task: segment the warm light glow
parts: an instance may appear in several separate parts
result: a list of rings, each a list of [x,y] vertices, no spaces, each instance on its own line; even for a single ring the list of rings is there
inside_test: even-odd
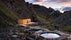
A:
[[[21,24],[26,25],[31,23],[31,19],[20,19],[19,21],[18,19],[18,24]]]
[[[32,4],[41,5],[42,5],[42,2],[35,2]]]
[[[44,2],[48,0],[46,0],[39,0],[39,2]]]
[[[71,7],[71,2],[64,2],[63,5],[69,7]]]
[[[39,0],[38,2],[34,2],[33,4],[42,5],[43,3],[44,2],[48,0]]]

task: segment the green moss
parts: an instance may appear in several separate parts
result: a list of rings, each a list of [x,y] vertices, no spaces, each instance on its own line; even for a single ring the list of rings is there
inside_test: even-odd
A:
[[[8,18],[7,19],[4,19],[4,17],[3,16],[0,16],[0,29],[2,27],[2,28],[13,26],[16,24],[17,21],[16,19],[20,18],[17,15],[15,15],[15,13],[13,12],[10,9],[8,9],[8,7],[5,6],[1,1],[1,0],[0,0],[0,11],[3,12],[3,14],[10,18],[9,19]],[[9,22],[8,20],[10,20]],[[6,21],[5,21],[6,20]]]
[[[39,14],[37,14],[37,17],[40,21],[45,22],[45,17]]]
[[[54,20],[54,18],[48,18],[48,21],[50,21]]]
[[[6,15],[13,19],[18,19],[18,16],[17,16],[10,10],[1,2],[0,3],[0,9],[4,14],[5,12],[5,16]]]
[[[71,32],[71,26],[64,26],[62,27],[51,24],[49,24],[47,28],[51,30],[56,30],[54,29],[66,31],[67,32]]]
[[[44,19],[45,17],[40,14],[38,14],[36,15]]]
[[[55,25],[51,24],[48,24],[49,29],[50,28],[54,28]]]
[[[66,31],[71,32],[71,26],[65,26],[61,28],[63,29],[62,30]]]

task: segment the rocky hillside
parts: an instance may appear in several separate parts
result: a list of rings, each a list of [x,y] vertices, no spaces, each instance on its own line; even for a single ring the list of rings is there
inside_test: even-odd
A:
[[[66,12],[55,20],[54,21],[53,23],[56,24],[63,26],[71,26],[71,11],[68,11]],[[58,20],[59,20],[59,21],[58,22]]]
[[[13,11],[12,13],[11,9],[10,11],[8,7],[4,5],[4,3],[0,0],[0,27],[5,28],[5,27],[9,27],[11,25],[15,25],[17,21],[15,20],[18,19],[18,16],[15,15]]]
[[[53,29],[53,26],[55,29],[61,29],[62,30],[68,31],[71,32],[71,11],[67,11],[67,12],[65,12],[64,14],[61,14],[58,10],[56,11],[54,9],[51,8],[46,8],[47,7],[39,6],[39,5],[33,5],[33,4],[26,3],[24,0],[0,0],[0,34],[1,35],[0,38],[3,36],[3,38],[2,39],[7,40],[7,39],[3,39],[6,38],[6,36],[8,37],[8,35],[7,35],[9,32],[7,33],[7,31],[11,31],[9,29],[12,29],[8,27],[12,27],[13,30],[15,27],[14,26],[17,24],[17,21],[18,19],[25,19],[25,18],[30,18],[33,19],[36,22],[36,21],[40,21],[40,23],[44,21],[46,22],[47,21],[47,22],[50,22],[51,21],[51,24],[50,25],[52,24],[52,26],[50,26]],[[21,35],[21,37],[24,35]],[[48,27],[46,26],[47,24],[45,26]],[[53,20],[55,20],[53,21]],[[11,32],[10,33],[11,34]],[[10,39],[8,38],[8,39]],[[46,21],[45,21],[46,20]],[[43,26],[44,27],[44,26]],[[9,29],[8,29],[9,28]],[[62,29],[61,28],[62,28]],[[14,31],[15,31],[15,30]],[[21,31],[21,30],[20,30]],[[23,30],[22,30],[23,31]],[[6,35],[6,36],[5,36]],[[9,35],[10,36],[10,35]],[[13,39],[12,40],[13,40]]]
[[[32,9],[33,9],[36,15],[42,19],[45,19],[42,21],[48,21],[46,22],[51,21],[55,19],[61,15],[63,13],[59,13],[61,12],[57,10],[56,12],[53,8],[50,8],[52,7],[47,8],[43,6],[36,5],[32,5]]]
[[[27,3],[23,0],[0,0],[1,8],[2,11],[5,12],[6,15],[12,17],[13,18],[15,18],[15,20],[20,19],[28,18],[32,18],[32,15],[36,15],[38,18],[42,18],[46,20],[49,20],[47,19],[52,20],[49,18],[53,18],[53,19],[58,16],[59,16],[60,12],[55,13],[57,12],[53,10],[55,9],[50,8],[42,7],[44,6],[35,5]],[[9,13],[6,12],[7,10],[8,12]],[[54,12],[53,13],[53,11],[54,11]],[[6,14],[6,13],[7,13],[8,14]],[[10,14],[12,15],[9,15]],[[52,15],[51,16],[51,14],[52,14]],[[53,17],[54,16],[56,17]]]
[[[10,10],[14,12],[14,14],[18,16],[18,17],[22,19],[25,18],[29,18],[31,15],[32,14],[28,8],[27,3],[26,4],[24,0],[8,0],[4,1],[6,0],[0,0],[3,1],[1,2],[5,4],[4,5],[10,9]],[[29,14],[28,15],[28,13],[29,13]],[[26,15],[27,15],[27,16],[26,17]]]
[[[63,13],[64,14],[58,17],[58,18],[53,21],[52,22],[53,25],[57,27],[55,28],[60,28],[60,30],[71,31],[71,11],[67,11]]]
[[[12,24],[14,25],[17,24],[17,20],[20,19],[31,18],[33,22],[34,20],[35,22],[38,21],[43,22],[47,22],[45,21],[49,22],[55,19],[61,15],[62,14],[58,11],[55,11],[55,10],[51,8],[47,8],[43,6],[36,5],[30,4],[29,3],[24,1],[25,0],[0,0],[0,13],[1,17],[0,15],[1,21],[2,22],[5,20],[6,20],[6,24],[5,22],[6,25],[7,23],[13,25]],[[2,23],[0,24],[3,25]],[[9,23],[9,22],[10,22],[11,23]]]

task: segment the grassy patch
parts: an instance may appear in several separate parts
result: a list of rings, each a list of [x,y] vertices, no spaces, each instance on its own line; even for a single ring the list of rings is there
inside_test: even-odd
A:
[[[0,3],[0,11],[1,11],[6,15],[13,19],[19,18],[10,10],[1,2]]]
[[[62,27],[62,30],[69,32],[71,32],[71,26],[66,26]]]

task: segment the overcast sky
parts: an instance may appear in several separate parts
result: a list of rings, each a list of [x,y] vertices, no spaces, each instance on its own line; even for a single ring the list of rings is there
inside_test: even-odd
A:
[[[51,7],[55,9],[57,8],[70,7],[71,7],[71,0],[24,0],[27,2],[35,4],[42,5],[46,7]]]

